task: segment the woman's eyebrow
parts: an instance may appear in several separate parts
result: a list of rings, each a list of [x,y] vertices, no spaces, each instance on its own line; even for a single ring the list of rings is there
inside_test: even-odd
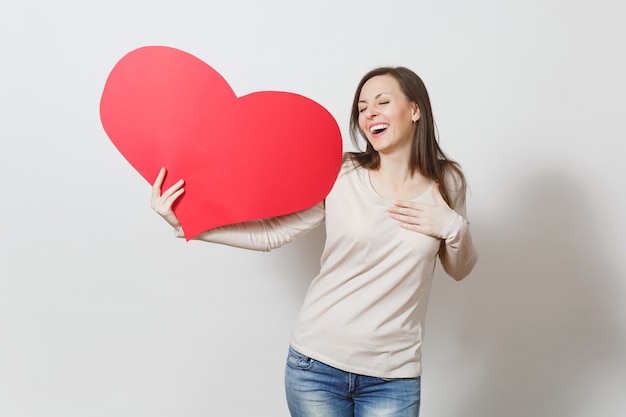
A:
[[[379,99],[381,95],[386,94],[391,95],[391,93],[384,92],[377,94],[374,98],[374,100]],[[358,103],[366,103],[366,101],[364,100],[359,100]]]

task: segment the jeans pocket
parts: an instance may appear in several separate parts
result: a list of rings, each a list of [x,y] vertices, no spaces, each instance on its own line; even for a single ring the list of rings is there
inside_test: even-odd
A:
[[[314,360],[306,356],[301,354],[290,347],[288,356],[287,361],[287,365],[292,368],[297,369],[303,370],[307,370],[313,368]]]

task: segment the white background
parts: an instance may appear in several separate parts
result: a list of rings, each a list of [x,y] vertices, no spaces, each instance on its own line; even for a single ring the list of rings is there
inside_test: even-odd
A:
[[[420,73],[429,88],[444,150],[462,164],[470,182],[469,215],[481,258],[470,278],[458,284],[438,272],[431,299],[424,359],[422,415],[428,417],[623,416],[626,412],[626,296],[624,154],[626,97],[625,2],[565,0],[311,1],[257,1],[1,0],[0,17],[0,415],[9,417],[288,416],[281,379],[291,326],[309,280],[316,274],[323,237],[321,230],[269,255],[174,238],[167,224],[149,209],[149,185],[131,168],[106,137],[99,120],[99,100],[108,72],[125,53],[144,45],[168,45],[193,53],[221,72],[239,96],[257,90],[281,90],[303,94],[323,104],[339,120],[348,150],[347,122],[353,91],[362,74],[378,65],[405,65]]]

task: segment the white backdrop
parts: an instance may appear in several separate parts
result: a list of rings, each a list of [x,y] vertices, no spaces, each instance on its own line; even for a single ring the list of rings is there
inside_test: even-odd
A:
[[[149,187],[112,146],[99,122],[99,100],[108,72],[125,53],[144,45],[168,45],[193,53],[223,73],[239,96],[257,90],[281,90],[303,94],[321,103],[338,119],[348,148],[347,124],[353,91],[361,75],[376,65],[406,65],[422,75],[430,91],[443,148],[463,165],[470,182],[469,214],[481,258],[471,277],[458,284],[438,273],[430,304],[424,361],[422,416],[430,417],[623,416],[626,412],[626,306],[625,221],[623,120],[626,109],[626,11],[623,1],[544,0],[330,1],[174,1],[2,0],[0,7],[0,179],[0,415],[9,417],[288,416],[281,381],[290,329],[309,280],[316,274],[323,237],[321,230],[269,255],[173,238],[169,228],[149,207]]]

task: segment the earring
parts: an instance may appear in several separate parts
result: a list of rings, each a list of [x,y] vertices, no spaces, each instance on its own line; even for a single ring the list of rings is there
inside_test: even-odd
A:
[[[416,123],[419,118],[415,113],[412,117],[413,124],[414,123]]]

